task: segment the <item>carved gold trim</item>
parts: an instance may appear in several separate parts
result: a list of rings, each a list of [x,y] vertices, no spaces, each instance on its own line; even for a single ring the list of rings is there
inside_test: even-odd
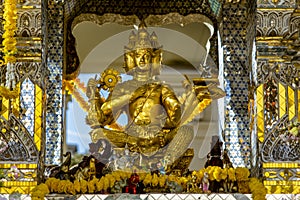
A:
[[[283,62],[287,61],[279,56],[270,56],[260,55],[262,56],[257,56],[257,59],[262,59],[266,60],[267,59],[269,63],[279,62]]]
[[[17,62],[41,62],[42,58],[41,60],[41,57],[18,57],[17,60]]]
[[[149,15],[145,20],[146,24],[149,25],[154,26],[158,26],[175,23],[175,24],[179,24],[182,26],[195,22],[204,22],[208,23],[213,26],[213,22],[207,17],[205,15],[199,14],[192,14],[185,16],[181,15],[177,13],[168,13],[170,14],[162,15]]]
[[[300,121],[300,90],[298,90],[298,121]]]
[[[276,42],[280,42],[277,40],[280,40],[284,37],[280,36],[275,36],[273,37],[256,37],[257,42],[260,42],[261,40],[265,41],[274,40]]]
[[[33,6],[24,6],[24,5],[20,8],[25,9],[33,9],[37,7]]]
[[[256,37],[256,43],[259,44],[266,43],[270,46],[283,46],[283,37],[277,36],[279,37]]]
[[[262,167],[265,168],[299,168],[300,170],[300,163],[263,163]]]
[[[282,118],[286,113],[286,90],[283,84],[281,83],[279,83],[279,106],[280,104],[279,109],[279,117]]]
[[[17,89],[13,90],[12,91],[6,88],[7,87],[0,86],[0,96],[1,96],[7,99],[14,99],[18,97],[19,93],[19,91]]]
[[[34,131],[34,142],[36,145],[38,151],[42,150],[41,149],[42,141],[42,133],[43,129],[42,128],[43,104],[43,92],[41,88],[37,85],[35,85],[35,114],[34,119],[35,117],[34,124],[35,122]]]
[[[19,181],[4,181],[2,187],[0,187],[0,194],[9,194],[17,192],[23,194],[30,194],[32,190],[36,187],[37,183],[36,181],[29,181],[25,182]]]
[[[280,57],[282,56],[278,56],[274,55],[276,56],[272,55],[258,55],[257,58],[260,59],[278,59],[283,61],[285,60]]]
[[[140,21],[137,16],[133,15],[125,16],[118,14],[112,14],[108,13],[108,14],[101,15],[91,14],[82,14],[75,18],[72,23],[71,29],[72,31],[75,27],[77,25],[81,23],[86,21],[93,22],[96,24],[101,25],[108,23],[114,23],[122,25],[127,25],[127,26],[136,24],[137,26],[140,22]]]
[[[192,14],[185,16],[181,15],[177,13],[168,13],[170,14],[162,15],[149,15],[145,20],[146,25],[151,26],[158,26],[170,24],[175,23],[183,26],[194,22],[201,22],[210,24],[213,29],[213,23],[209,18],[204,15],[200,14]],[[108,23],[114,23],[122,25],[130,26],[136,24],[134,25],[139,25],[140,21],[137,16],[133,15],[125,16],[123,16],[119,14],[112,14],[108,13],[101,16],[100,15],[92,14],[82,14],[75,18],[72,23],[71,30],[73,30],[77,24],[87,21],[92,22],[96,24],[101,25]]]
[[[264,181],[264,185],[266,186],[267,185],[275,185],[273,186],[282,185],[282,186],[291,185],[289,186],[294,185],[298,186],[300,185],[300,181],[285,181],[282,180],[278,181]]]
[[[288,87],[288,116],[290,121],[294,118],[296,114],[295,96],[295,92],[289,85]]]
[[[263,84],[259,85],[256,92],[257,94],[257,134],[259,142],[262,143],[264,140],[264,107]]]
[[[292,8],[278,8],[273,7],[269,8],[257,8],[257,11],[269,11],[270,13],[270,11],[274,12],[279,11],[293,11],[296,9]]]
[[[11,168],[12,165],[16,166],[18,169],[35,169],[37,168],[37,164],[17,164],[5,163],[1,163],[0,166],[1,169],[7,169]]]

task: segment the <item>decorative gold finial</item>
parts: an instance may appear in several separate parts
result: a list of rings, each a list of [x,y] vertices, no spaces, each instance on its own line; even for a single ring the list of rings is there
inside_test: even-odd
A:
[[[132,31],[129,36],[129,41],[127,46],[125,46],[125,51],[132,51],[133,48],[134,50],[136,39],[136,35],[134,31]]]

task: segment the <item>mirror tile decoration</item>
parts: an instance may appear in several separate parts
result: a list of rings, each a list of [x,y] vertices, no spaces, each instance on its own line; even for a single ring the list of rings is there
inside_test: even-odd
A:
[[[264,183],[270,193],[279,192],[284,193],[288,193],[293,186],[300,184],[299,172],[300,168],[300,147],[299,138],[294,136],[292,130],[299,126],[300,118],[300,89],[299,78],[300,76],[299,53],[292,52],[299,52],[300,36],[300,17],[299,13],[300,5],[300,1],[258,1],[257,16],[257,80],[256,85],[257,119],[257,135],[259,146],[260,158]],[[277,192],[278,186],[284,186],[282,190]]]
[[[46,122],[46,136],[45,141],[46,145],[45,158],[45,164],[59,164],[61,163],[63,136],[63,92],[62,88],[63,70],[63,52],[64,40],[63,42],[64,34],[63,29],[64,31],[63,15],[64,17],[63,2],[61,1],[54,1],[51,0],[43,2],[42,10],[43,16],[43,40],[44,38],[43,51],[45,52],[44,63],[49,71],[50,72],[48,77],[47,90]]]
[[[252,61],[254,48],[255,29],[253,28],[255,23],[255,15],[254,15],[256,7],[255,1],[250,1],[248,5],[246,2],[226,3],[223,6],[223,24],[220,31],[222,34],[222,39],[224,70],[224,86],[226,94],[225,101],[225,112],[224,133],[225,147],[229,154],[230,159],[234,166],[242,166],[251,167],[250,158],[254,159],[250,153],[252,152],[255,157],[255,151],[251,150],[251,135],[249,123],[250,119],[248,110],[249,96],[248,90],[250,86],[250,79],[251,69],[254,64]]]
[[[21,85],[20,94],[22,105],[22,109],[24,109],[24,114],[21,119],[22,122],[26,128],[29,132],[32,137],[34,134],[34,109],[35,101],[34,85],[31,80],[27,78]]]
[[[300,180],[298,175],[300,167],[300,147],[299,138],[293,137],[293,133],[291,131],[294,127],[299,126],[299,97],[300,86],[299,83],[300,71],[290,64],[286,64],[270,63],[261,61],[258,66],[258,74],[260,78],[257,93],[258,106],[257,109],[258,115],[257,122],[259,126],[257,132],[260,145],[260,151],[263,171],[263,175],[265,178],[265,185],[269,186],[271,191],[273,189],[278,185],[299,185]]]

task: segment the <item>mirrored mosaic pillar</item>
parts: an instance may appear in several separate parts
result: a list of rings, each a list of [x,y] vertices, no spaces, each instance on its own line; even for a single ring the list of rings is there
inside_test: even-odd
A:
[[[63,69],[63,18],[64,14],[63,9],[63,2],[59,0],[45,0],[42,5],[43,19],[43,30],[43,61],[49,72],[47,83],[47,93],[46,118],[46,131],[45,129],[46,134],[45,143],[46,143],[45,158],[45,164],[60,164],[62,155],[63,131],[63,96],[62,91]]]
[[[232,162],[235,167],[242,166],[251,167],[251,153],[253,152],[251,142],[250,118],[250,114],[248,109],[249,105],[249,88],[251,80],[251,71],[253,63],[253,51],[255,51],[253,47],[255,36],[255,1],[238,1],[232,2],[226,1],[223,5],[223,11],[222,25],[220,30],[224,61],[224,88],[226,93],[225,102],[224,138],[226,150],[229,152],[229,156]]]

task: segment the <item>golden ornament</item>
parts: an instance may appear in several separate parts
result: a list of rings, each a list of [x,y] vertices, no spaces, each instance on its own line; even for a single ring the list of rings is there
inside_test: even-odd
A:
[[[114,69],[110,68],[107,68],[101,75],[100,84],[101,84],[103,89],[105,90],[112,89],[117,83],[121,81],[121,77],[118,71]]]

